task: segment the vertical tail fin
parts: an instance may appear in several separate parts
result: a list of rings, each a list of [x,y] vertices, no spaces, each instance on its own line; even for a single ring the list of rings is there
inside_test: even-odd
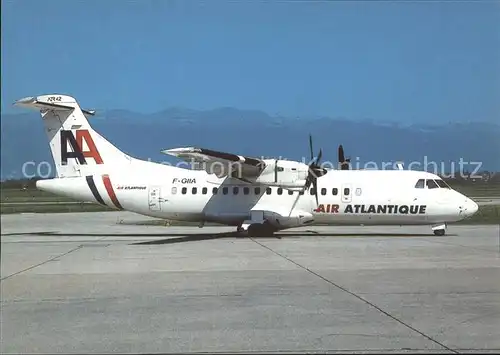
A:
[[[121,151],[92,129],[85,115],[93,115],[93,111],[82,110],[76,100],[71,96],[53,94],[26,98],[16,101],[15,105],[22,107],[39,110],[44,123],[44,127],[48,138],[58,177],[73,177],[105,172],[115,166],[121,166],[125,164],[130,164],[133,159]]]

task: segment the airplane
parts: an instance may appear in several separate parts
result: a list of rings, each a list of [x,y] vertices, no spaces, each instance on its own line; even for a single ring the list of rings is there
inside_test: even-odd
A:
[[[42,118],[57,172],[57,177],[35,182],[38,189],[82,201],[89,201],[117,210],[124,210],[161,219],[198,222],[201,228],[207,221],[236,227],[237,234],[252,237],[269,237],[282,230],[318,224],[327,225],[430,225],[435,235],[444,236],[448,224],[470,217],[478,211],[478,205],[468,197],[454,190],[437,175],[423,171],[401,170],[350,170],[341,148],[339,152],[340,169],[326,169],[321,166],[322,151],[314,158],[311,136],[310,143],[311,163],[306,163],[277,159],[261,159],[196,147],[166,149],[161,152],[186,160],[191,160],[202,166],[194,169],[181,168],[135,158],[121,151],[92,128],[87,120],[96,112],[82,109],[75,98],[67,95],[50,94],[20,99],[14,105],[39,111]]]

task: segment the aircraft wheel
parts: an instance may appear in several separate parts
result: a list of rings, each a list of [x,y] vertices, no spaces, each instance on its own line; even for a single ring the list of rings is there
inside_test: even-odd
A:
[[[445,234],[445,229],[438,229],[433,231],[436,236],[444,236]]]
[[[236,237],[239,238],[243,238],[248,236],[247,230],[246,232],[241,226],[238,226],[236,232]]]
[[[272,229],[268,226],[267,225],[258,223],[259,224],[253,224],[248,227],[248,236],[257,238],[260,237],[272,237],[274,233]]]

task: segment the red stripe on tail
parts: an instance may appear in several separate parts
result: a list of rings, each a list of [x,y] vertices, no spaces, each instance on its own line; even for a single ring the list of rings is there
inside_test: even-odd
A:
[[[122,210],[123,208],[119,202],[114,191],[110,180],[109,175],[103,175],[102,177],[104,185],[107,191],[107,192],[113,203],[117,208]]]

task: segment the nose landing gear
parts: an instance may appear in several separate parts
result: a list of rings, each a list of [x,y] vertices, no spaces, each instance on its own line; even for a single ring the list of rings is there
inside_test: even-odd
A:
[[[432,228],[434,235],[439,236],[444,236],[446,232],[446,224],[441,224],[437,225],[434,225]]]
[[[437,229],[439,230],[435,230],[433,231],[436,236],[441,236],[445,235],[445,229]]]

